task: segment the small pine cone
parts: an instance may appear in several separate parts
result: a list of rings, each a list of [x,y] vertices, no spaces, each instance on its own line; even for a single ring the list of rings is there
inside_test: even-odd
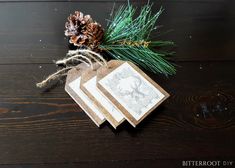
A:
[[[80,47],[84,47],[89,48],[92,50],[98,50],[98,46],[100,43],[103,37],[104,33],[104,31],[100,24],[99,25],[96,21],[95,23],[90,16],[91,15],[86,15],[84,16],[82,12],[76,11],[74,15],[70,15],[68,18],[68,22],[66,22],[65,27],[66,28],[65,32],[65,36],[67,36],[70,38],[69,42],[75,46]]]
[[[87,30],[83,32],[85,36],[89,37],[88,38],[87,42],[86,44],[91,48],[96,49],[100,43],[102,39],[104,34],[104,30],[102,29],[101,25],[96,22],[92,23],[91,23],[87,25],[86,29]]]
[[[74,15],[70,15],[68,18],[68,20],[65,24],[65,28],[66,28],[65,32],[65,36],[71,37],[72,36],[80,34],[80,32],[84,29],[86,25],[94,21],[92,19],[90,16],[91,15],[85,15],[81,12],[77,11],[76,10]]]

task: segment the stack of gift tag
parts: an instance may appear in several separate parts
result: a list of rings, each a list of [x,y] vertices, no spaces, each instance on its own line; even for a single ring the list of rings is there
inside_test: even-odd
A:
[[[85,64],[81,64],[68,72],[65,88],[66,91],[84,111],[98,127],[106,120],[116,129],[122,122],[126,120],[135,127],[139,123],[160,104],[169,97],[169,94],[164,90],[148,76],[135,65],[131,62],[116,60],[110,60],[104,67],[97,63],[93,64],[92,69]]]

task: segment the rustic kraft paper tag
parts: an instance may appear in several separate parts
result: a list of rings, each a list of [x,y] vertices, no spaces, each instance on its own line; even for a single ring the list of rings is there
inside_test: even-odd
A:
[[[89,69],[86,64],[82,63],[83,64],[79,64],[77,67],[70,70],[67,75],[65,87],[66,92],[71,96],[74,100],[84,111],[98,127],[105,121],[105,119],[103,115],[96,106],[93,102],[93,101],[89,99],[85,93],[80,89],[81,78],[81,74],[82,74],[84,70]]]
[[[88,69],[82,74],[81,84],[80,86],[81,88],[86,94],[96,105],[103,114],[109,123],[116,129],[116,127],[122,123],[125,120],[123,115],[122,112],[120,112],[118,108],[114,106],[114,104],[104,95],[100,92],[96,86],[96,77],[97,69],[101,68],[99,67],[101,66],[94,66],[94,70]]]
[[[112,60],[108,62],[107,67],[102,67],[98,69],[97,74],[97,86],[102,93],[114,104],[115,104],[125,117],[125,119],[135,127],[139,123],[159,105],[165,100],[169,97],[169,94],[141,70],[134,64],[130,62],[117,60]]]

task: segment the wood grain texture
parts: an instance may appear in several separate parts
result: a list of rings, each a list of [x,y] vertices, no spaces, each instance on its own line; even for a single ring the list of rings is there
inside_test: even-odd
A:
[[[63,36],[64,24],[68,15],[76,10],[80,10],[87,14],[91,14],[99,22],[105,26],[107,22],[104,20],[109,18],[109,14],[113,6],[113,2],[92,2],[90,3],[82,1],[83,2],[42,2],[12,3],[1,3],[0,8],[0,36],[0,64],[19,63],[51,63],[54,58],[56,60],[64,57],[67,51],[67,39]],[[157,11],[161,5],[166,9],[160,18],[158,24],[165,26],[159,29],[160,30],[151,37],[154,39],[165,39],[174,41],[177,46],[175,50],[177,53],[175,60],[182,61],[199,60],[234,60],[235,47],[233,42],[235,38],[234,30],[235,28],[235,18],[234,1],[230,1],[198,2],[174,1],[158,2],[156,1],[152,11]],[[141,3],[134,2],[139,8]],[[165,31],[171,31],[164,35]],[[117,6],[123,3],[117,3]],[[163,34],[159,37],[159,33]]]
[[[20,164],[14,165],[15,164],[8,165],[10,164],[5,165],[1,165],[1,168],[33,168],[31,167],[38,168],[78,168],[76,167],[83,168],[87,168],[108,167],[116,168],[125,167],[132,167],[137,168],[148,167],[152,167],[152,165],[157,165],[158,167],[165,168],[163,167],[168,168],[174,165],[174,168],[181,167],[181,163],[180,165],[179,162],[175,160],[165,160],[165,162],[164,162],[157,160],[135,160],[133,161],[127,160],[123,161],[100,161],[96,162],[96,161],[83,162],[77,163],[79,162],[75,162],[55,163],[49,163],[35,164],[31,163],[25,164]]]
[[[151,74],[149,75],[168,91],[172,96],[148,117],[135,129],[127,123],[123,123],[115,132],[107,123],[100,129],[95,126],[92,122],[63,90],[63,86],[58,87],[50,92],[42,94],[41,90],[35,88],[33,78],[36,73],[40,78],[43,74],[40,70],[51,71],[51,64],[39,69],[37,65],[8,65],[6,69],[2,64],[0,72],[4,69],[6,70],[0,76],[1,81],[0,86],[2,88],[0,94],[0,133],[0,137],[1,141],[0,146],[0,163],[4,164],[71,163],[86,163],[91,165],[97,162],[102,165],[102,163],[109,165],[109,162],[115,163],[121,161],[118,165],[126,162],[130,162],[134,165],[134,161],[147,162],[155,164],[160,160],[166,162],[165,160],[175,160],[175,163],[181,164],[181,160],[196,158],[202,158],[206,159],[215,158],[221,159],[234,158],[235,123],[234,116],[234,101],[235,93],[232,87],[235,83],[231,77],[234,76],[234,63],[225,62],[205,63],[182,63],[176,76],[168,79]],[[33,75],[26,78],[22,78],[25,72],[29,72]],[[18,88],[13,89],[13,85]]]
[[[67,50],[67,42],[63,34],[65,20],[70,13],[78,9],[90,14],[99,22],[104,25],[114,2],[107,0],[99,1],[94,0],[88,1],[42,1],[38,0],[32,1],[12,0],[8,1],[0,1],[0,135],[0,167],[8,168],[31,167],[39,168],[46,167],[50,168],[79,167],[168,167],[181,167],[182,160],[235,160],[235,138],[235,92],[234,88],[235,82],[235,61],[234,57],[235,49],[234,43],[235,37],[234,31],[235,25],[235,8],[234,1],[224,0],[176,0],[156,1],[153,10],[157,11],[161,3],[165,10],[158,23],[165,26],[158,31],[162,32],[173,29],[170,33],[158,37],[158,32],[152,37],[156,39],[161,38],[175,41],[178,46],[174,49],[177,53],[174,58],[179,66],[176,76],[167,78],[147,72],[151,77],[171,95],[169,99],[157,108],[154,112],[135,128],[125,122],[116,131],[107,123],[100,128],[96,126],[66,93],[63,84],[58,83],[50,89],[37,89],[34,84],[56,70],[52,61],[63,57]],[[135,5],[140,6],[146,1],[134,1]],[[124,2],[118,1],[117,6]]]

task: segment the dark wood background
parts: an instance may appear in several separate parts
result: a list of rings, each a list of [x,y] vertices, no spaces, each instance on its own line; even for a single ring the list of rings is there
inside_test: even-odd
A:
[[[173,40],[177,45],[174,59],[179,66],[177,70],[177,75],[168,78],[147,72],[152,78],[170,93],[171,97],[158,108],[135,129],[126,122],[115,131],[106,123],[99,130],[65,92],[62,85],[51,90],[37,89],[34,84],[56,70],[52,61],[62,58],[67,52],[67,41],[64,37],[64,24],[68,15],[78,9],[87,14],[91,14],[97,21],[104,25],[114,4],[112,0],[67,1],[63,0],[0,0],[0,167],[12,168],[19,167],[53,168],[76,167],[163,167],[181,167],[182,160],[228,160],[235,161],[235,92],[234,88],[235,82],[235,0],[155,0],[153,10],[157,11],[161,4],[165,9],[157,24],[164,25],[159,31],[173,30],[160,36],[156,33],[152,36],[156,39],[164,39]],[[131,1],[137,6],[141,6],[145,1]],[[117,6],[126,2],[125,0],[116,2]]]

